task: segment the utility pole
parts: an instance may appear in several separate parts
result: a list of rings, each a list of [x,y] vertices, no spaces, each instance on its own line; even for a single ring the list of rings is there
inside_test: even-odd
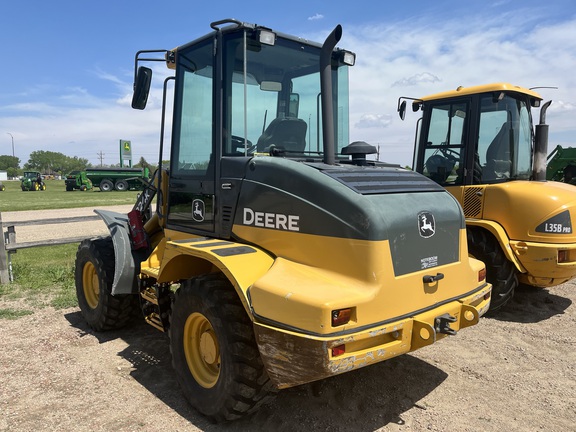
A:
[[[12,134],[10,133],[6,133],[11,136],[12,144],[12,149],[13,157],[15,157],[14,146],[14,139]]]
[[[101,168],[103,166],[103,162],[104,156],[105,155],[101,150],[97,155],[100,160],[100,164]]]

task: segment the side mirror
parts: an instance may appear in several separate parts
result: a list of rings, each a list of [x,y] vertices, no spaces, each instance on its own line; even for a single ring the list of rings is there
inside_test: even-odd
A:
[[[299,107],[299,94],[295,93],[291,93],[290,95],[289,104],[289,116],[297,118],[298,117]]]
[[[399,106],[398,110],[399,114],[401,120],[404,120],[406,111],[406,100],[403,100]]]
[[[146,106],[150,88],[151,84],[152,74],[152,69],[142,66],[138,68],[136,79],[134,85],[134,90],[131,107],[135,109],[143,110]]]

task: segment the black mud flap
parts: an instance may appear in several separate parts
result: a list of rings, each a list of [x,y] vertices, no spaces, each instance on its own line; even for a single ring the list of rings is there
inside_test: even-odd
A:
[[[113,242],[115,258],[115,269],[114,278],[111,295],[128,294],[137,293],[136,276],[139,271],[139,264],[134,258],[129,235],[128,215],[105,210],[94,210],[94,212],[100,216],[106,224],[110,232]]]

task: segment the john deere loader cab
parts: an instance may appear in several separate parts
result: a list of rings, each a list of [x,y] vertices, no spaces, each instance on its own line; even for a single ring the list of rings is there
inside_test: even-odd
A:
[[[214,34],[170,52],[168,56],[173,59],[176,71],[175,108],[168,203],[168,226],[226,238],[230,237],[236,209],[241,177],[251,156],[262,154],[285,158],[321,162],[323,157],[320,100],[320,70],[318,62],[321,46],[313,44],[302,44],[293,38],[283,37],[264,28],[247,28],[242,31],[219,32],[219,41],[222,45],[223,55],[214,57]],[[336,156],[348,142],[348,74],[345,60],[353,62],[353,53],[337,50],[332,61],[333,100],[336,124],[341,125],[334,133],[336,146],[330,150]],[[281,229],[295,229],[295,224],[284,223],[276,217],[274,224]],[[214,87],[225,96],[214,100]]]
[[[76,284],[80,308],[88,323],[97,331],[125,326],[137,298],[147,323],[169,334],[174,368],[185,396],[197,410],[216,420],[231,420],[254,411],[278,389],[299,385],[342,373],[421,348],[477,323],[489,307],[491,291],[482,262],[468,257],[463,214],[456,200],[440,186],[418,173],[369,159],[375,148],[365,142],[348,143],[348,69],[354,62],[354,54],[335,47],[342,34],[338,25],[322,45],[233,19],[212,23],[212,33],[176,49],[162,52],[163,58],[143,59],[144,51],[137,54],[133,108],[145,108],[153,72],[138,63],[151,60],[164,61],[176,74],[165,81],[165,88],[174,88],[174,99],[169,170],[160,169],[129,215],[97,210],[110,228],[111,238],[85,241],[79,247],[76,263]],[[148,220],[142,217],[156,192],[156,213]]]
[[[487,264],[488,281],[493,284],[492,311],[500,308],[511,299],[518,281],[540,287],[548,287],[568,281],[576,275],[576,236],[572,227],[572,221],[576,215],[574,194],[565,186],[545,181],[548,127],[545,123],[545,114],[550,102],[543,105],[540,114],[540,124],[533,126],[531,109],[539,107],[542,99],[536,91],[504,83],[469,87],[432,95],[420,99],[400,98],[399,111],[403,119],[407,100],[411,100],[413,111],[422,111],[422,118],[418,121],[414,154],[414,170],[421,173],[443,186],[455,196],[463,207],[468,231],[468,244],[471,254]]]

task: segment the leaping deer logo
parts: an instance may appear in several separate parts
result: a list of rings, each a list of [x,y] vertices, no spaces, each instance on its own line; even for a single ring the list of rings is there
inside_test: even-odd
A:
[[[423,238],[427,238],[432,237],[435,233],[435,223],[434,216],[429,212],[422,212],[418,214],[419,233]]]
[[[204,213],[205,209],[203,200],[198,199],[194,199],[192,203],[192,216],[195,221],[200,222],[204,221]]]

